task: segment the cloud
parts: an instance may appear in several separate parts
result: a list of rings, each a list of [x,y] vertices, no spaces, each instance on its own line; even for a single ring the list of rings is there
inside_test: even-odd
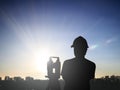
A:
[[[119,39],[115,37],[112,38],[110,38],[105,41],[105,42],[97,44],[94,44],[89,47],[89,50],[94,50],[99,47],[106,45],[108,45],[112,43],[113,43]]]
[[[89,50],[93,50],[97,48],[99,45],[97,44],[93,44],[95,45],[91,45],[89,48]]]
[[[107,40],[106,40],[105,44],[109,44],[114,42],[117,41],[117,38],[113,37],[115,38],[111,38]]]

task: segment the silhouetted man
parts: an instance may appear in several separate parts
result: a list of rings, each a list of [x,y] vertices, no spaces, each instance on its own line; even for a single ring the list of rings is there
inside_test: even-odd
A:
[[[87,42],[84,38],[80,36],[81,37],[76,38],[74,41],[72,46],[70,46],[74,48],[74,52],[75,58],[68,60],[65,61],[63,65],[62,72],[62,74],[61,72],[63,78],[65,82],[64,90],[90,90],[90,80],[93,79],[94,79],[95,75],[95,67],[96,69],[95,63],[92,62],[86,59],[85,57],[87,50],[88,46]]]

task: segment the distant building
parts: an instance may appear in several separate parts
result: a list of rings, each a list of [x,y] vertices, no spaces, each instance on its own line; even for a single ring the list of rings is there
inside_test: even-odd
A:
[[[5,76],[5,79],[3,80],[7,81],[12,79],[8,76]]]
[[[107,76],[104,76],[106,77],[103,79],[107,80],[111,77]]]
[[[117,77],[120,81],[120,76],[116,76],[116,79]]]
[[[14,77],[14,81],[23,81],[24,79],[20,77]]]
[[[32,77],[28,77],[30,76],[26,77],[26,79],[24,80],[29,81],[34,80],[34,78]]]

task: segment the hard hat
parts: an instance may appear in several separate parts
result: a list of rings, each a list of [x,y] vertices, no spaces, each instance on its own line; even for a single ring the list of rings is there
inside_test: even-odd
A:
[[[88,48],[89,47],[87,43],[86,39],[81,36],[77,37],[73,42],[73,46],[72,44],[71,47],[81,47]]]

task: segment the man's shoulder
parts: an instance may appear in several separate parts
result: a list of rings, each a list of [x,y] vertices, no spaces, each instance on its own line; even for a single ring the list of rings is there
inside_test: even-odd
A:
[[[85,61],[89,64],[95,66],[96,66],[95,63],[87,59]]]
[[[75,58],[71,58],[73,59],[68,59],[63,62],[65,63],[71,63],[75,61]]]

